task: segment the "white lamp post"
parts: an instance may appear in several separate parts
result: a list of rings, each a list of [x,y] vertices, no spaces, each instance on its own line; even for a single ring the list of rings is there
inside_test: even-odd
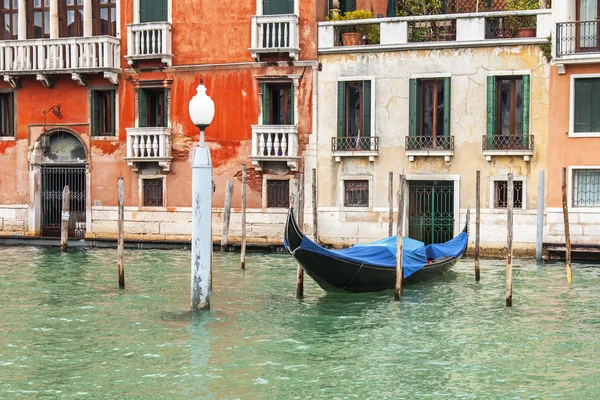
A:
[[[211,227],[212,217],[212,167],[210,153],[204,142],[204,129],[208,127],[214,118],[215,109],[213,100],[206,93],[206,88],[201,80],[197,90],[197,94],[190,100],[189,107],[190,118],[201,131],[200,140],[200,145],[195,148],[192,167],[192,247],[191,270],[191,304],[192,310],[210,310],[210,305],[209,297],[211,272],[212,231]]]

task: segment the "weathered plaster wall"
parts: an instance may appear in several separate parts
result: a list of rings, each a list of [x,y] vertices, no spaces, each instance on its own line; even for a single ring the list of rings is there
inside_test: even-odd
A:
[[[481,170],[482,183],[482,208],[490,210],[482,216],[483,236],[483,245],[500,246],[505,242],[506,218],[505,211],[490,209],[490,177],[510,173],[526,177],[527,197],[526,210],[517,210],[515,214],[516,232],[515,242],[523,246],[535,242],[535,230],[523,228],[530,223],[537,204],[538,170],[546,168],[549,103],[549,67],[537,46],[432,50],[333,55],[323,55],[318,59],[324,66],[319,76],[318,159],[319,181],[319,205],[327,219],[327,223],[321,224],[320,235],[325,241],[336,242],[341,232],[346,232],[343,241],[348,242],[381,237],[387,234],[388,172],[411,174],[460,174],[460,209],[475,208],[475,170]],[[486,131],[486,84],[489,73],[500,74],[500,72],[524,71],[531,74],[531,134],[535,135],[535,153],[530,162],[525,162],[522,157],[494,157],[491,162],[486,162],[481,149],[482,136]],[[446,162],[440,157],[417,157],[416,162],[409,162],[405,152],[405,138],[408,134],[408,102],[409,78],[416,74],[451,74],[451,134],[455,136],[455,153],[450,162]],[[375,129],[373,135],[379,136],[380,155],[373,164],[366,158],[345,158],[337,164],[331,154],[331,138],[337,134],[337,83],[338,77],[375,77]],[[356,212],[342,207],[339,180],[340,175],[363,175],[372,177],[374,185],[370,212]],[[345,224],[342,211],[348,212]]]
[[[556,243],[564,243],[564,223],[562,211],[562,168],[572,166],[600,166],[600,138],[591,138],[569,137],[568,133],[570,129],[569,123],[571,102],[571,76],[578,74],[600,74],[600,67],[596,63],[586,65],[568,65],[564,75],[559,75],[555,67],[551,69],[549,132],[549,159],[547,181],[547,212],[545,242]],[[600,209],[596,212],[578,212],[575,207],[569,213],[570,232],[572,243],[600,244]]]

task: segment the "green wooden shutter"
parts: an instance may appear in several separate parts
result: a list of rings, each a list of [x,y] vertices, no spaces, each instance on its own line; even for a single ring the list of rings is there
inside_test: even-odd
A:
[[[271,121],[270,116],[270,88],[268,84],[264,83],[263,82],[263,87],[262,91],[263,95],[262,97],[263,125],[270,125]]]
[[[143,89],[139,89],[138,98],[139,104],[138,117],[139,123],[139,127],[147,127],[147,100],[146,91]]]
[[[522,146],[525,150],[529,148],[529,139],[530,117],[530,75],[524,75],[522,78],[523,85],[522,90],[523,96],[522,119],[522,136],[523,134],[522,142]]]
[[[163,118],[162,125],[160,126],[167,127],[169,126],[169,111],[168,92],[170,92],[166,89],[164,89],[163,96],[163,108],[164,106],[163,114]]]
[[[98,108],[99,106],[97,98],[97,91],[91,91],[90,94],[91,121],[91,136],[99,136],[99,120],[98,114],[99,116]]]
[[[419,129],[420,124],[419,115],[420,104],[419,103],[419,85],[417,79],[409,79],[409,136],[417,136],[420,134]]]
[[[397,12],[396,10],[397,4],[397,0],[388,0],[387,13],[387,17],[396,17]]]
[[[140,11],[139,9],[140,15],[140,23],[149,22],[148,17],[149,0],[138,0],[141,2],[139,3]]]
[[[287,14],[293,14],[295,11],[295,6],[294,1],[296,0],[287,0]]]
[[[575,79],[574,89],[575,91],[574,118],[574,132],[592,132],[592,97],[593,87],[591,79]]]
[[[342,12],[355,11],[356,9],[356,0],[340,0],[340,7]]]
[[[371,100],[371,81],[369,80],[364,81],[362,86],[363,90],[362,97],[362,113],[363,111],[362,120],[362,137],[367,137],[371,136]],[[370,147],[367,143],[363,143],[367,149]]]
[[[288,111],[289,115],[288,120],[291,126],[295,124],[294,118],[295,110],[295,101],[294,103],[295,98],[294,96],[295,94],[294,89],[295,91],[294,85],[295,84],[291,83],[288,98]]]
[[[263,0],[263,15],[271,15],[272,13],[271,0]]]
[[[111,93],[110,99],[111,103],[111,108],[110,106],[111,112],[111,131],[112,135],[116,136],[116,90],[112,90]]]
[[[487,123],[486,136],[487,144],[486,149],[491,149],[493,144],[493,140],[492,136],[496,135],[497,131],[497,81],[495,76],[488,76],[487,83]]]
[[[346,137],[346,108],[345,81],[338,81],[338,91],[337,114],[338,123],[337,134],[338,137]]]
[[[162,13],[161,17],[161,21],[168,21],[168,0],[162,0],[162,7],[161,9]]]
[[[15,117],[16,113],[15,106],[15,92],[11,92],[10,95],[10,110],[9,114],[10,114],[9,128],[11,132],[10,135],[16,137],[17,135],[15,123]]]
[[[451,77],[445,77],[444,80],[444,136],[450,136],[451,126]]]
[[[593,95],[591,103],[592,113],[591,111],[592,117],[592,131],[597,133],[600,132],[600,78],[591,79],[592,83],[592,91]]]
[[[146,22],[167,21],[168,19],[168,0],[140,0],[140,22],[142,23]]]

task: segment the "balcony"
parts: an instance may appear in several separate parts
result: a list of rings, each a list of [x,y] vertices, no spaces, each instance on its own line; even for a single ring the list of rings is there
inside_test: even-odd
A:
[[[171,23],[165,22],[151,22],[145,23],[131,24],[127,26],[128,54],[125,56],[129,65],[133,65],[135,61],[159,60],[164,64],[168,66],[172,66],[172,27]]]
[[[280,15],[274,15],[252,16],[251,44],[250,53],[255,60],[260,60],[260,55],[265,54],[287,53],[291,59],[297,60],[300,51],[299,44],[299,23],[298,16],[294,14],[284,14]]]
[[[338,53],[447,48],[460,48],[486,46],[497,46],[548,43],[553,30],[552,10],[524,10],[520,11],[508,11],[447,14],[340,21],[318,22],[319,53]],[[352,45],[344,45],[341,35],[350,31],[376,32],[366,44]]]
[[[482,146],[483,154],[486,158],[486,161],[490,162],[494,156],[523,156],[524,161],[530,161],[531,156],[534,154],[534,135],[528,135],[504,136],[496,135],[483,135],[482,140]]]
[[[86,75],[100,73],[113,84],[118,84],[118,74],[120,70],[119,59],[119,40],[113,37],[105,36],[96,36],[94,37],[85,37],[50,39],[14,40],[0,41],[0,72],[4,77],[4,81],[9,83],[14,89],[20,86],[20,77],[28,75],[35,75],[38,80],[47,87],[52,87],[51,75],[60,74],[71,74],[72,79],[81,85],[87,85]]]
[[[294,125],[254,125],[252,128],[252,153],[251,157],[252,163],[258,170],[262,170],[265,162],[285,162],[292,171],[297,171],[299,158],[298,155],[298,126]]]
[[[127,155],[126,160],[129,166],[133,167],[134,171],[139,172],[139,163],[148,162],[155,162],[165,171],[169,171],[172,159],[171,152],[171,129],[162,127],[144,127],[140,128],[126,128],[127,138]]]
[[[559,74],[565,74],[565,64],[586,63],[596,63],[600,62],[600,19],[593,21],[581,21],[557,23],[556,31],[556,55],[555,60]]]
[[[446,162],[450,162],[450,157],[454,155],[454,136],[406,136],[406,154],[411,162],[415,161],[415,157],[443,157]]]
[[[379,138],[374,136],[370,136],[368,137],[336,137],[332,138],[332,155],[335,159],[336,162],[341,162],[343,157],[368,157],[370,162],[374,162],[376,157],[379,155]]]

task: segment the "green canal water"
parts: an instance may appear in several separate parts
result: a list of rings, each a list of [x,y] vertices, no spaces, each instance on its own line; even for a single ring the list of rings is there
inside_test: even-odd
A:
[[[80,250],[64,255],[53,249],[23,248],[0,248],[0,398],[281,399],[415,399],[470,398],[487,399],[599,399],[600,391],[600,268],[588,265],[574,266],[574,285],[568,289],[562,264],[538,266],[529,261],[516,261],[514,278],[514,308],[504,308],[504,262],[484,261],[481,284],[474,283],[471,259],[460,262],[450,274],[435,282],[405,288],[402,302],[394,302],[392,292],[364,295],[327,295],[307,277],[304,300],[295,299],[295,263],[284,254],[249,254],[247,272],[239,271],[239,254],[215,254],[213,311],[196,314],[189,313],[189,251],[125,251],[127,290],[117,290],[116,250]]]

